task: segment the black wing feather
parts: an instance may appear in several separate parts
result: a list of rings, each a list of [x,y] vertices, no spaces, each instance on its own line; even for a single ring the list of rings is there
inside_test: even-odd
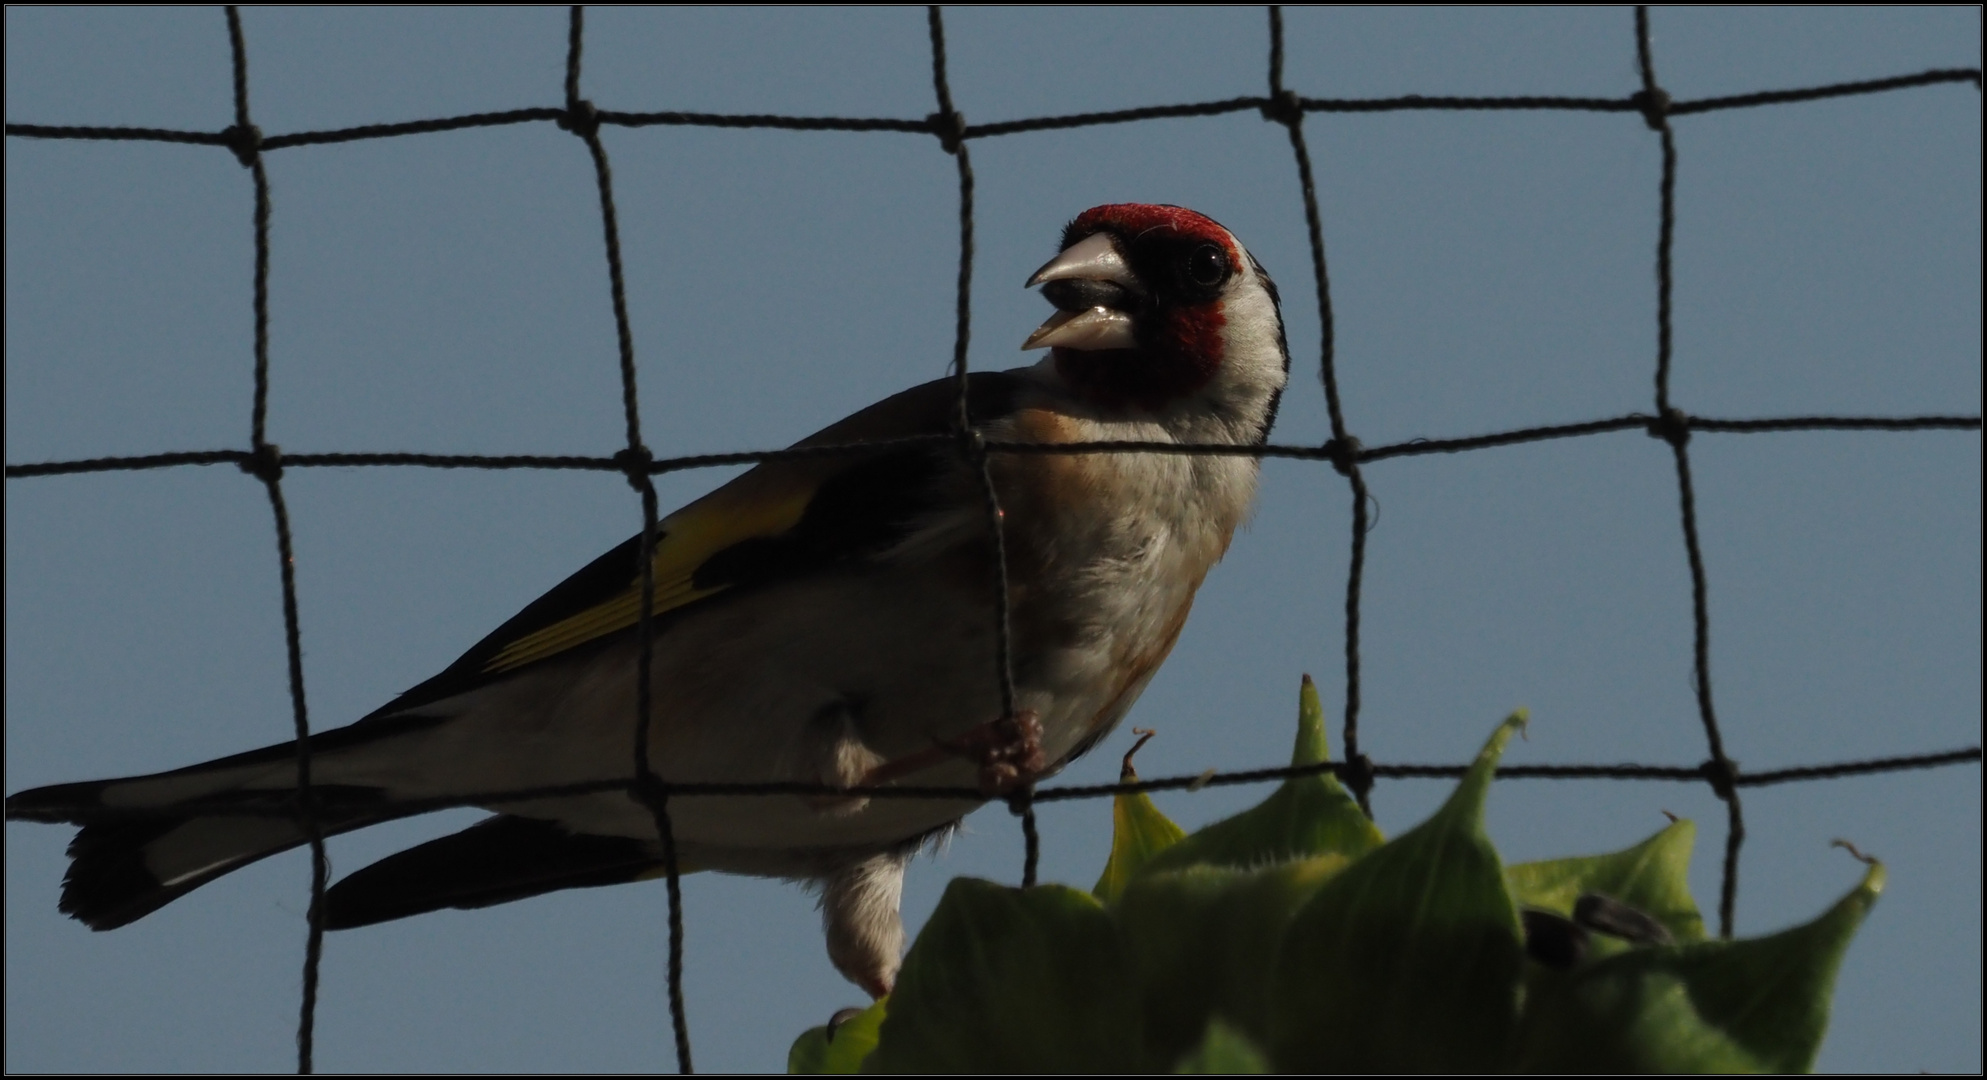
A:
[[[956,450],[932,444],[851,456],[817,488],[797,524],[782,535],[751,537],[713,553],[693,574],[696,587],[761,586],[855,561],[888,548],[907,533],[918,517],[934,509],[938,476],[960,461]],[[493,679],[488,664],[513,642],[615,598],[639,578],[640,534],[591,562],[505,622],[440,673],[409,690],[371,715],[402,713],[468,691]],[[1011,414],[1022,397],[1026,381],[1009,372],[976,372],[969,375],[971,416],[976,425]],[[901,428],[871,438],[943,433],[950,426],[953,379],[925,384],[876,406],[883,409],[902,399],[926,399],[935,406]],[[728,590],[662,613],[653,625],[659,629],[683,616],[732,596]],[[834,440],[839,427],[864,418],[860,413],[801,444]]]

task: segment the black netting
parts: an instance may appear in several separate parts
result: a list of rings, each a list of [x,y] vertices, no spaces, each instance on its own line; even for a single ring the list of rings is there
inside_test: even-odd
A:
[[[1936,70],[1890,78],[1685,101],[1672,100],[1657,80],[1645,7],[1634,18],[1642,90],[1625,98],[1481,97],[1306,98],[1284,87],[1282,10],[1270,7],[1267,96],[968,125],[951,100],[941,11],[928,10],[936,111],[923,119],[624,112],[600,109],[581,95],[583,10],[571,9],[563,105],[264,137],[250,119],[247,51],[237,10],[226,16],[233,56],[234,124],[219,132],[8,123],[11,137],[179,142],[224,147],[254,174],[254,401],[249,447],[7,465],[7,478],[232,463],[262,483],[275,516],[300,793],[288,809],[242,808],[239,813],[296,816],[311,837],[312,889],[298,1041],[299,1071],[310,1072],[328,864],[313,794],[290,523],[281,481],[287,468],[371,466],[614,471],[623,474],[642,499],[643,612],[649,611],[658,508],[651,477],[676,470],[875,450],[877,443],[655,458],[643,443],[610,162],[599,136],[600,127],[686,126],[907,133],[932,136],[957,165],[960,235],[954,363],[959,396],[957,431],[927,440],[952,445],[980,474],[995,552],[1002,552],[1001,513],[986,464],[993,454],[1161,453],[1295,458],[1329,463],[1349,483],[1353,522],[1345,608],[1344,762],[1161,778],[1121,784],[1024,788],[1008,799],[1027,840],[1022,882],[1033,884],[1038,856],[1033,803],[1110,797],[1121,793],[1263,783],[1330,770],[1346,782],[1364,806],[1377,778],[1460,777],[1465,766],[1374,762],[1360,752],[1360,604],[1369,504],[1361,466],[1371,461],[1641,429],[1672,448],[1693,597],[1695,693],[1709,756],[1701,765],[1602,764],[1502,767],[1500,778],[1651,780],[1708,784],[1728,811],[1719,911],[1721,933],[1731,935],[1745,828],[1739,792],[1748,787],[1980,762],[1980,746],[1746,773],[1726,756],[1709,677],[1707,593],[1688,447],[1693,431],[1756,433],[1808,430],[1979,430],[1980,416],[1816,416],[1730,419],[1688,415],[1670,403],[1672,251],[1677,156],[1670,125],[1673,117],[1947,83],[1981,84],[1979,69]],[[975,139],[1151,119],[1253,112],[1286,128],[1300,178],[1322,334],[1320,365],[1332,434],[1324,446],[1182,446],[1169,443],[1020,444],[987,440],[969,423],[966,406],[975,184],[968,145]],[[263,155],[293,147],[548,121],[582,139],[595,169],[617,334],[627,447],[611,457],[389,453],[285,454],[266,440],[270,191]],[[1321,214],[1303,125],[1307,114],[1412,110],[1548,110],[1636,113],[1661,141],[1660,230],[1657,247],[1658,345],[1653,412],[1471,436],[1363,447],[1345,423],[1334,362],[1333,319]],[[675,784],[651,770],[648,754],[648,649],[642,648],[630,775],[583,784],[474,793],[419,806],[432,810],[551,795],[625,789],[654,813],[668,866],[669,1000],[680,1070],[692,1069],[682,987],[683,923],[670,805],[674,799],[712,795],[862,794],[879,798],[981,798],[978,789],[910,787],[840,789],[818,784]],[[997,677],[1006,713],[1013,715],[1004,558],[996,558]],[[644,614],[637,631],[645,644],[652,627]]]

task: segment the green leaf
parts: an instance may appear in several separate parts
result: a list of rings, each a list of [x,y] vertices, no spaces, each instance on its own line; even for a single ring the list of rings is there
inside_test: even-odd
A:
[[[1176,1074],[1264,1074],[1272,1071],[1266,1055],[1248,1037],[1217,1018],[1209,1023],[1203,1039],[1195,1049],[1179,1060],[1172,1071]]]
[[[829,1045],[825,1026],[806,1029],[790,1047],[786,1073],[796,1075],[815,1075],[824,1074],[828,1071],[825,1064]]]
[[[1140,1069],[1137,1016],[1130,976],[1117,933],[1101,904],[1087,893],[1058,884],[1018,890],[978,879],[955,879],[907,955],[881,1028],[880,1042],[865,1067],[878,1072],[1114,1072]]]
[[[1811,923],[1762,938],[1720,943],[1723,948],[1689,947],[1679,952],[1677,964],[1705,1018],[1728,1032],[1774,1071],[1806,1071],[1811,1069],[1826,1031],[1836,973],[1851,939],[1884,887],[1886,874],[1883,864],[1872,862],[1858,886]]]
[[[1152,873],[1200,864],[1252,867],[1284,860],[1333,853],[1355,858],[1379,847],[1385,838],[1331,773],[1288,779],[1260,805],[1195,832],[1146,863],[1143,872]],[[1323,763],[1329,760],[1321,705],[1314,685],[1307,674],[1302,682],[1298,730],[1291,763],[1297,766]]]
[[[802,1034],[790,1049],[787,1070],[788,1074],[856,1074],[877,1044],[880,1026],[886,1014],[888,998],[884,997],[837,1026],[831,1036],[827,1026],[812,1028]]]
[[[1810,1070],[1825,1033],[1836,972],[1848,943],[1884,885],[1885,871],[1873,863],[1858,886],[1813,922],[1763,938],[1735,941],[1714,940],[1668,947],[1632,949],[1577,971],[1531,1002],[1514,1067],[1521,1071],[1658,1072],[1707,1071],[1754,1072],[1800,1072]]]
[[[1381,1071],[1482,1072],[1502,1066],[1517,1023],[1524,955],[1518,915],[1504,882],[1501,864],[1482,827],[1483,801],[1505,744],[1525,720],[1521,710],[1499,726],[1447,802],[1426,822],[1353,863],[1323,885],[1292,921],[1272,977],[1270,1016],[1272,1058],[1283,1071]]]
[[[1351,862],[1344,855],[1324,855],[1250,871],[1227,867],[1200,866],[1138,877],[1126,890],[1111,912],[1123,935],[1126,955],[1138,983],[1148,1064],[1158,1068],[1188,1052],[1212,1019],[1223,1020],[1261,1042],[1268,1038],[1269,976],[1290,917],[1332,876]]]
[[[1582,894],[1599,893],[1634,907],[1662,922],[1677,942],[1686,943],[1705,939],[1704,922],[1688,889],[1687,875],[1695,828],[1690,820],[1678,820],[1642,843],[1612,854],[1533,862],[1507,867],[1505,877],[1519,906],[1539,908],[1570,917],[1575,902]]]
[[[1154,856],[1177,843],[1186,835],[1183,829],[1159,811],[1148,795],[1141,793],[1115,796],[1113,800],[1113,836],[1111,852],[1104,869],[1092,891],[1097,898],[1108,904],[1114,902],[1134,875]],[[1125,758],[1119,782],[1135,781],[1138,777],[1131,763],[1132,755],[1152,733],[1147,733]]]
[[[1658,956],[1660,949],[1634,949],[1584,969],[1552,986],[1534,985],[1513,1067],[1518,1071],[1558,1072],[1753,1073],[1769,1071],[1764,1063],[1697,1013],[1686,981]],[[1723,943],[1702,943],[1682,948],[1718,948]]]
[[[1323,707],[1314,683],[1308,673],[1301,677],[1298,729],[1293,748],[1292,765],[1317,764],[1330,761],[1328,739],[1325,731]]]

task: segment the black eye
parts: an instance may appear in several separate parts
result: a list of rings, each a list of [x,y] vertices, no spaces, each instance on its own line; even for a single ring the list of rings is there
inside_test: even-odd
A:
[[[1187,256],[1184,266],[1184,276],[1189,283],[1202,288],[1211,288],[1221,285],[1227,276],[1229,269],[1226,256],[1217,246],[1209,244],[1196,248]]]

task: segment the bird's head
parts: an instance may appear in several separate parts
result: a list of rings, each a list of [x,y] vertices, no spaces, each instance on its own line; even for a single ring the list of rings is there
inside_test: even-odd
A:
[[[1162,420],[1176,414],[1208,414],[1258,441],[1266,439],[1289,368],[1276,288],[1262,268],[1227,229],[1198,212],[1171,205],[1109,204],[1086,210],[1064,229],[1061,252],[1028,279],[1059,310],[1025,340],[1023,349],[1051,347],[1053,366],[1075,393],[1098,408],[1111,411],[1137,410]]]

